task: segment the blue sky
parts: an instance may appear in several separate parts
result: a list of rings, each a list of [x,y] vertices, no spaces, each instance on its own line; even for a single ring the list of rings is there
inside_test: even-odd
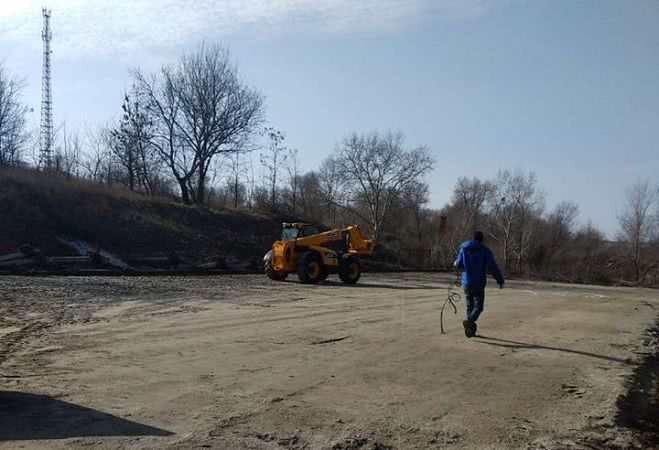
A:
[[[224,43],[230,48],[244,78],[265,93],[269,123],[286,132],[288,145],[299,149],[304,168],[314,169],[344,136],[353,131],[399,129],[406,134],[409,146],[428,145],[439,162],[429,181],[433,207],[445,204],[459,175],[493,178],[499,168],[535,170],[550,206],[565,198],[579,203],[582,223],[589,219],[613,236],[626,186],[641,178],[659,182],[659,1],[653,0],[360,0],[237,0],[209,1],[139,0],[129,1],[51,0],[53,34],[53,86],[55,122],[66,121],[68,129],[110,121],[118,116],[124,89],[131,85],[127,69],[138,66],[150,72],[204,41]],[[27,77],[26,101],[38,111],[40,95],[40,1],[0,0],[0,57],[14,73]]]

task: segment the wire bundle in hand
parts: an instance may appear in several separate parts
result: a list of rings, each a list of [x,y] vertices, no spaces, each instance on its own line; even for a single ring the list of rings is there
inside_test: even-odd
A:
[[[440,312],[440,330],[442,334],[445,334],[443,323],[443,316],[444,310],[447,304],[450,304],[454,311],[454,314],[457,314],[457,307],[456,303],[461,301],[461,295],[456,290],[461,287],[461,278],[459,273],[456,277],[449,285],[447,291],[447,296],[444,300],[441,307]]]

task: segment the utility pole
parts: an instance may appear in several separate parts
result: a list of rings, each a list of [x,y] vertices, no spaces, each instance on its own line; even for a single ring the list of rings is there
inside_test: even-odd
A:
[[[50,25],[51,9],[42,8],[43,22],[43,28],[42,32],[43,50],[42,89],[41,116],[40,137],[40,165],[43,170],[49,170],[52,168],[53,134],[52,104],[50,56],[52,52],[50,46],[52,35]]]

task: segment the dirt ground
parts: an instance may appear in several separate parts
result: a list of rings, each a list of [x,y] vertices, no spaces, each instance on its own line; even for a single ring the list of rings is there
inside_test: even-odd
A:
[[[651,332],[659,313],[659,291],[512,281],[504,290],[488,289],[485,312],[479,323],[479,337],[465,339],[461,323],[464,306],[460,303],[458,314],[445,310],[446,335],[440,333],[439,310],[450,276],[433,274],[365,274],[357,287],[347,287],[335,282],[317,286],[272,282],[260,276],[167,277],[2,277],[0,281],[0,448],[64,448],[375,449],[404,448],[499,449],[629,448],[642,445],[633,427],[645,422],[633,412],[654,413],[656,404],[644,403],[653,369],[647,362],[657,343]]]

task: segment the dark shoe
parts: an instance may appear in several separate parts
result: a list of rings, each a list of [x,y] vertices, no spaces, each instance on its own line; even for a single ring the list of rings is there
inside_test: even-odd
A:
[[[476,336],[477,332],[477,326],[476,322],[473,322],[472,325],[472,337],[475,336]]]
[[[469,338],[473,337],[475,335],[475,331],[473,331],[476,324],[468,320],[464,320],[463,323],[464,328],[465,336]]]

